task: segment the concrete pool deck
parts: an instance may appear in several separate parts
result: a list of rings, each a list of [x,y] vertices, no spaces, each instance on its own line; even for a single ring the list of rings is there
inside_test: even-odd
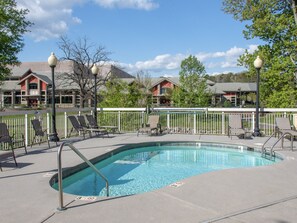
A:
[[[280,223],[297,222],[297,142],[294,142],[294,152],[289,150],[289,141],[285,139],[285,149],[278,152],[284,157],[284,161],[268,166],[249,168],[223,170],[199,175],[183,180],[181,187],[172,187],[168,186],[159,190],[131,196],[112,198],[106,198],[100,197],[95,200],[77,200],[76,196],[64,194],[64,204],[68,206],[66,211],[57,211],[58,204],[58,192],[50,187],[49,180],[57,171],[57,148],[46,149],[46,143],[28,150],[28,155],[24,155],[24,149],[18,149],[16,153],[19,167],[15,168],[12,160],[2,163],[3,170],[0,174],[0,216],[1,222],[20,222],[24,223],[41,222],[51,223],[84,222],[130,222],[143,222],[217,222],[221,223],[258,222]],[[130,134],[117,134],[109,138],[93,138],[75,142],[74,146],[79,149],[88,159],[92,158],[125,144],[155,141],[199,141],[218,142],[245,145],[252,147],[259,147],[268,138],[262,137],[250,139],[239,139],[235,137],[231,139],[225,136],[189,135],[170,134],[161,136],[153,136]],[[66,146],[62,153],[63,167],[71,167],[82,162],[78,156]],[[271,143],[276,141],[272,138]]]

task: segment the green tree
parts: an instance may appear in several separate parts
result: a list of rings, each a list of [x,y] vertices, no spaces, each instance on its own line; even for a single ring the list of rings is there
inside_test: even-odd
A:
[[[125,92],[127,85],[123,82],[121,82],[117,80],[110,80],[105,83],[105,85],[106,89],[101,91],[100,97],[101,95],[102,100],[100,103],[100,107],[125,107]]]
[[[100,104],[101,107],[136,107],[140,106],[141,100],[143,96],[143,95],[139,86],[139,82],[135,81],[129,84],[125,82],[115,78],[112,79],[106,82],[106,90],[102,91],[101,90],[101,95],[102,101]]]
[[[0,81],[10,74],[10,70],[8,66],[11,66],[19,64],[19,59],[18,61],[17,55],[22,49],[24,45],[22,35],[28,31],[28,29],[32,24],[31,22],[27,21],[25,17],[28,12],[28,9],[18,9],[15,0],[1,0],[0,3],[0,63]]]
[[[296,107],[297,99],[296,83],[297,53],[297,15],[296,6],[297,0],[288,0],[284,1],[274,0],[253,0],[249,1],[243,0],[224,0],[223,5],[223,10],[227,13],[232,14],[235,19],[246,23],[246,28],[243,32],[245,39],[259,38],[265,43],[257,48],[259,49],[252,54],[247,52],[239,58],[239,64],[248,68],[250,76],[255,76],[256,71],[253,65],[253,62],[258,54],[265,61],[264,66],[261,70],[260,93],[261,106],[272,107]]]
[[[190,55],[188,58],[184,59],[181,63],[181,69],[179,73],[179,77],[180,85],[179,87],[173,90],[172,97],[175,106],[184,107],[196,107],[207,106],[209,103],[210,95],[207,91],[207,86],[205,76],[206,74],[204,65],[194,56]]]

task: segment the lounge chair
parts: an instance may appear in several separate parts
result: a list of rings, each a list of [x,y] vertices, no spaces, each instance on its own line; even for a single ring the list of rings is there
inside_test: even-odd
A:
[[[139,134],[140,133],[146,133],[150,135],[155,134],[157,135],[161,133],[161,126],[159,122],[159,118],[160,119],[159,115],[151,115],[148,117],[148,121],[146,125],[143,124],[141,128],[139,128],[137,132],[137,137]]]
[[[78,134],[82,133],[85,140],[85,133],[88,132],[91,138],[91,132],[86,130],[81,124],[80,126],[80,124],[75,116],[68,116],[68,118],[70,121],[72,125],[72,127],[69,133],[68,134],[68,138],[74,129]]]
[[[282,148],[283,146],[283,140],[286,135],[290,136],[292,151],[293,149],[293,141],[295,136],[297,136],[297,131],[292,129],[291,126],[289,118],[277,118],[275,119],[276,123],[275,131],[278,136],[281,134],[282,140]]]
[[[85,117],[81,115],[82,116],[77,116],[77,118],[81,126],[88,131],[93,132],[98,135],[107,135],[109,138],[109,135],[107,129],[99,127],[99,126],[94,123],[88,125],[86,122],[86,121]],[[95,123],[95,118],[94,121]]]
[[[93,128],[98,128],[107,129],[105,130],[109,131],[114,134],[117,132],[117,133],[121,133],[120,132],[117,126],[98,126],[98,125],[95,119],[92,115],[86,115],[86,117],[88,121],[90,127]]]
[[[14,144],[17,143],[21,142],[24,144],[25,152],[27,155],[27,150],[25,142],[24,135],[22,135],[22,138],[18,139],[14,138],[14,136],[10,136],[6,123],[0,123],[0,143],[8,143],[9,147],[10,147],[10,151],[4,152],[6,153],[2,156],[6,155],[10,155],[13,157],[16,167],[17,165],[17,163],[14,151]],[[0,162],[0,168],[2,172],[2,167]]]
[[[228,135],[232,140],[232,136],[236,136],[245,138],[246,136],[247,131],[246,131],[243,129],[241,115],[229,115],[228,133]]]
[[[294,136],[297,136],[297,131],[292,129],[289,118],[276,118],[276,132],[282,134],[286,133],[290,134]]]
[[[95,119],[92,115],[86,115],[87,121],[88,119],[89,127],[94,128],[98,128],[98,125]]]
[[[31,148],[33,144],[37,137],[38,138],[40,139],[38,141],[40,146],[41,139],[42,137],[46,137],[46,139],[48,144],[48,148],[50,148],[50,146],[49,137],[50,137],[55,134],[48,134],[46,129],[44,130],[43,130],[40,122],[39,119],[32,119],[31,122],[32,125],[34,130],[35,135],[34,136],[31,143]],[[58,145],[56,141],[56,146],[58,146]]]

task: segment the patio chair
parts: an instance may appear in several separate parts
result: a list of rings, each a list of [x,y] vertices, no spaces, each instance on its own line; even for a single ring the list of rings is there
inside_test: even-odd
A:
[[[80,124],[78,120],[75,116],[68,116],[68,118],[70,121],[72,125],[72,127],[69,133],[68,134],[68,138],[74,129],[78,134],[82,133],[85,140],[85,133],[88,132],[91,138],[91,132],[89,131]]]
[[[297,131],[292,129],[289,118],[276,118],[275,120],[276,122],[275,131],[279,138],[281,133],[282,141],[282,148],[283,146],[283,141],[284,137],[288,135],[290,138],[292,150],[293,148],[293,141],[295,136],[297,136]]]
[[[286,133],[290,134],[294,136],[297,136],[297,131],[292,129],[289,118],[277,118],[275,119],[276,123],[276,132],[282,134]]]
[[[103,128],[99,128],[97,124],[96,126],[93,122],[93,125],[88,125],[86,122],[86,121],[85,117],[81,115],[82,116],[77,116],[78,122],[79,120],[80,125],[88,131],[93,132],[98,135],[107,135],[109,138],[109,135],[107,129]],[[92,117],[94,120],[95,123],[95,119]]]
[[[161,124],[160,126],[159,119],[160,119],[159,115],[151,115],[148,117],[148,121],[147,124],[143,124],[141,128],[139,128],[137,132],[137,137],[141,131],[141,133],[146,133],[150,135],[155,134],[157,135],[161,133]]]
[[[232,140],[232,136],[236,136],[245,138],[247,133],[247,131],[243,128],[242,123],[241,115],[229,115],[228,133],[228,135]]]
[[[35,135],[34,136],[31,143],[31,148],[33,144],[36,139],[39,138],[38,142],[39,144],[40,145],[42,137],[46,137],[47,142],[48,144],[48,148],[50,148],[49,136],[53,135],[55,134],[49,134],[47,133],[47,129],[43,130],[41,125],[41,121],[40,123],[39,119],[32,119],[31,122],[32,125],[34,130]],[[56,146],[58,146],[57,142],[56,141]]]
[[[94,128],[98,128],[98,125],[95,119],[92,115],[86,115],[87,121],[88,119],[89,127]]]
[[[16,155],[15,157],[14,148],[14,144],[17,143],[21,142],[24,144],[25,152],[27,155],[27,150],[25,142],[24,135],[19,139],[16,139],[13,134],[13,136],[10,136],[8,128],[6,124],[7,123],[0,123],[0,143],[8,143],[9,147],[10,147],[10,151],[7,151],[5,155],[7,155],[7,154],[12,156],[14,160],[16,166],[17,166]],[[2,167],[0,162],[0,168],[2,172]]]

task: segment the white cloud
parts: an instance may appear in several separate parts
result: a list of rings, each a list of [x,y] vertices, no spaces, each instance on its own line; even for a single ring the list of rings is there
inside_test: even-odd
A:
[[[211,52],[199,52],[195,54],[198,60],[202,62],[206,68],[208,74],[221,73],[238,72],[244,69],[237,65],[237,60],[239,56],[245,53],[245,50],[248,50],[248,52],[252,52],[257,49],[257,45],[251,45],[246,48],[240,48],[235,46],[225,51]],[[182,60],[190,55],[180,54],[173,55],[169,54],[163,54],[159,55],[152,59],[144,61],[138,61],[134,64],[125,64],[123,63],[119,65],[132,74],[140,70],[144,70],[149,72],[153,75],[163,75],[168,72],[177,74],[180,68],[180,64]]]
[[[74,5],[82,3],[86,1],[80,0],[69,0],[65,1],[59,0],[50,0],[46,1],[36,0],[17,0],[18,5],[19,7],[29,9],[29,12],[27,16],[28,20],[34,23],[29,34],[35,41],[39,41],[46,40],[52,38],[56,38],[68,31],[69,25],[74,24],[80,24],[81,20],[78,18],[73,16],[72,13],[73,13],[72,8]]]
[[[30,29],[31,32],[27,34],[32,37],[36,41],[40,41],[58,37],[66,33],[71,25],[80,24],[82,23],[81,19],[77,17],[73,16],[73,7],[77,5],[82,5],[92,1],[102,7],[115,8],[113,7],[124,8],[129,8],[147,10],[151,10],[158,7],[158,4],[151,0],[65,0],[16,0],[18,7],[28,9],[29,11],[27,18],[30,21],[34,23],[34,24]]]
[[[159,7],[159,5],[152,0],[94,0],[95,2],[101,6],[108,8],[127,8],[138,9],[151,10]]]

